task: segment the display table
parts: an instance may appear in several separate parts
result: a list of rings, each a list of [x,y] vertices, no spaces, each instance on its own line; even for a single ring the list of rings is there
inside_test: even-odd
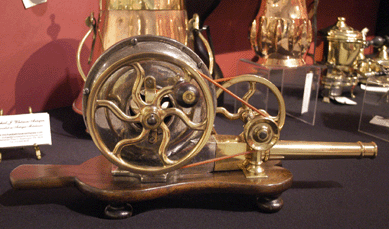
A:
[[[173,197],[166,197],[133,204],[135,214],[130,218],[123,220],[107,220],[102,218],[106,204],[82,193],[74,187],[54,189],[22,190],[15,190],[10,187],[9,176],[12,170],[21,164],[57,164],[78,165],[100,154],[93,142],[85,132],[82,117],[74,113],[70,107],[49,111],[51,119],[53,146],[41,146],[42,160],[36,160],[33,148],[3,150],[3,160],[0,166],[0,228],[7,228],[121,228],[178,228],[187,227],[220,228],[237,228],[243,225],[247,228],[258,228],[258,226],[277,228],[283,227],[294,228],[385,228],[389,225],[387,220],[389,200],[389,183],[388,179],[389,143],[358,132],[358,125],[364,91],[356,90],[358,106],[348,106],[337,104],[318,103],[317,108],[316,125],[312,126],[287,116],[285,125],[281,133],[281,139],[286,140],[365,142],[375,141],[378,146],[378,157],[373,160],[368,159],[358,160],[354,159],[293,161],[282,161],[284,167],[291,171],[293,175],[292,187],[283,193],[284,207],[278,213],[270,214],[259,213],[252,196],[237,193],[229,194],[200,194],[192,195],[186,194]],[[239,134],[242,130],[241,122],[230,122],[218,116],[214,125],[219,134]]]

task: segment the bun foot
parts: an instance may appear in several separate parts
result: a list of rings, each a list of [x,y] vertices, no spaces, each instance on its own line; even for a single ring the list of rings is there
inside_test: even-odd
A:
[[[266,213],[274,213],[280,211],[283,206],[283,201],[281,197],[270,197],[266,196],[268,197],[257,197],[257,205],[260,211]]]
[[[107,218],[114,219],[123,219],[131,217],[133,213],[133,209],[131,205],[127,203],[114,203],[116,204],[111,204],[107,205],[105,209],[104,208],[104,213]]]

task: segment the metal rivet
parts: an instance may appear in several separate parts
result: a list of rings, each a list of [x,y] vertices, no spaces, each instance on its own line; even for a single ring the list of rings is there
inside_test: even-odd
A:
[[[86,95],[88,95],[90,92],[89,88],[84,88],[83,90],[83,94]]]
[[[137,45],[138,40],[135,38],[131,38],[130,40],[130,44],[134,46]]]

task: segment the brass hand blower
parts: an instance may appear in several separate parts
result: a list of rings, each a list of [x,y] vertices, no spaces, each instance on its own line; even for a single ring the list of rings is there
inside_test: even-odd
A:
[[[377,146],[373,143],[330,143],[283,141],[278,139],[285,122],[285,106],[283,98],[276,86],[266,79],[256,75],[241,75],[228,80],[222,85],[211,79],[210,72],[203,62],[192,50],[182,43],[166,37],[149,35],[131,37],[118,42],[106,51],[97,61],[89,72],[85,85],[83,99],[83,112],[86,125],[93,140],[103,156],[93,158],[78,166],[52,165],[23,165],[15,169],[11,174],[11,181],[14,188],[48,188],[74,185],[84,193],[115,204],[106,207],[106,216],[117,218],[132,215],[130,203],[190,192],[230,192],[258,196],[257,203],[261,211],[274,212],[280,210],[283,204],[280,195],[292,185],[292,173],[278,164],[280,159],[359,158],[374,158],[377,153]],[[266,86],[275,96],[278,103],[278,113],[274,116],[251,105],[248,100],[257,92],[257,85]],[[216,113],[222,114],[230,120],[241,120],[245,127],[240,135],[218,135],[213,128]],[[243,105],[235,112],[230,112],[225,107],[216,107],[216,100],[223,92],[233,96]],[[241,98],[235,96],[228,88],[239,83],[248,84],[248,92]],[[118,212],[118,203],[122,203],[122,209]]]

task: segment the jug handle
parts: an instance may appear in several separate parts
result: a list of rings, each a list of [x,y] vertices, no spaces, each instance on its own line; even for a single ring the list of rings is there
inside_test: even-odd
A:
[[[86,77],[87,78],[82,68],[81,63],[81,51],[84,44],[86,40],[93,31],[93,38],[91,52],[88,61],[89,64],[91,62],[94,48],[96,37],[96,20],[94,19],[93,12],[92,12],[90,16],[88,16],[86,20],[86,25],[90,28],[80,42],[78,47],[77,54],[77,68],[83,80],[86,81]]]
[[[206,38],[202,35],[200,27],[200,19],[198,14],[194,14],[192,19],[189,22],[190,26],[190,30],[192,30],[197,33],[199,37],[205,46],[207,50],[209,59],[209,72],[212,76],[214,69],[215,61],[214,54],[212,50],[211,46]]]

